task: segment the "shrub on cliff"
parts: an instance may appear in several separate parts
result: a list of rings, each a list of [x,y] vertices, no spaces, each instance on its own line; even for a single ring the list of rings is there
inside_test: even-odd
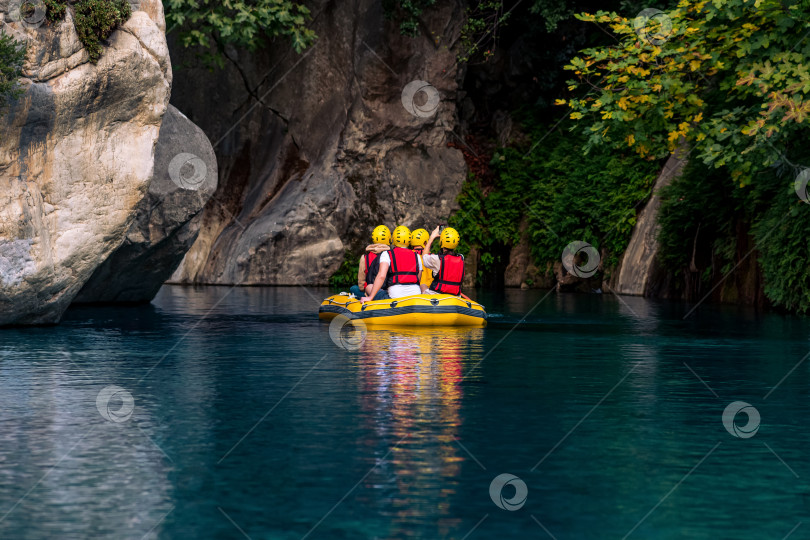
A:
[[[18,80],[22,73],[22,67],[25,54],[25,47],[21,44],[15,41],[11,36],[0,33],[0,109],[4,108],[7,100],[17,98],[21,92],[18,84]]]
[[[46,17],[52,24],[62,20],[64,17],[68,6],[67,0],[42,0],[46,8]]]
[[[334,289],[346,290],[357,282],[359,254],[354,253],[350,250],[344,251],[344,259],[339,268],[329,279],[329,285]]]
[[[79,0],[74,6],[74,16],[75,26],[80,39],[88,52],[92,62],[97,62],[103,51],[101,42],[109,37],[115,29],[129,18],[132,12],[129,3],[125,0]]]
[[[79,38],[89,55],[91,62],[97,63],[103,51],[102,42],[108,38],[116,28],[124,23],[131,16],[132,10],[127,0],[77,0],[73,5],[73,12],[74,24]],[[69,4],[69,0],[44,0],[47,18],[52,24],[64,19]]]
[[[400,34],[415,38],[419,33],[419,18],[424,11],[435,4],[437,0],[383,0],[382,3],[386,19],[390,20],[394,20],[398,23]]]

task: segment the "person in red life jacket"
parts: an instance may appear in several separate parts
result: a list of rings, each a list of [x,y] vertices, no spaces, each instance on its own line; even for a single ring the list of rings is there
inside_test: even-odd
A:
[[[366,247],[366,253],[360,258],[358,272],[357,285],[351,286],[350,291],[357,299],[370,293],[373,282],[376,277],[376,273],[371,273],[370,270],[374,262],[381,253],[390,249],[390,230],[384,225],[380,225],[373,230],[372,235],[372,244]],[[375,300],[386,299],[388,296],[385,290],[379,290],[375,297]]]
[[[426,268],[432,270],[434,278],[429,288],[423,285],[422,289],[424,294],[442,294],[461,295],[461,288],[464,276],[464,258],[454,251],[459,244],[460,236],[454,228],[448,227],[443,229],[436,227],[428,240],[422,259]],[[430,248],[437,237],[441,237],[441,254],[430,254]]]
[[[360,299],[364,302],[370,301],[380,289],[386,288],[388,295],[391,299],[421,294],[419,283],[422,269],[422,263],[418,255],[408,248],[412,236],[408,227],[400,226],[394,230],[392,237],[394,247],[390,251],[384,252],[372,263],[371,272],[377,272],[372,289],[367,296]]]

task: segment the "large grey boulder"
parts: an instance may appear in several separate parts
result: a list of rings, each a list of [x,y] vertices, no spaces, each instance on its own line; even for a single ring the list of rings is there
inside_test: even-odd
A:
[[[420,18],[421,35],[415,38],[400,36],[396,22],[386,20],[378,0],[307,1],[314,16],[312,24],[319,40],[303,54],[292,53],[288,42],[280,39],[272,47],[249,53],[229,48],[225,71],[211,73],[180,46],[171,47],[177,65],[192,65],[175,84],[171,101],[204,130],[214,143],[220,170],[218,191],[205,209],[199,237],[171,280],[183,283],[239,284],[324,284],[342,262],[347,249],[359,253],[368,242],[371,230],[380,223],[431,228],[458,208],[455,201],[467,174],[462,152],[447,145],[459,142],[454,134],[459,72],[456,47],[464,17],[462,5],[446,3],[428,8]]]
[[[154,171],[147,195],[136,208],[134,220],[127,233],[123,243],[94,273],[76,297],[73,303],[138,303],[151,301],[182,260],[184,255],[197,238],[202,209],[216,189],[217,177],[216,159],[210,142],[201,129],[170,105],[163,119],[155,152]]]
[[[8,0],[0,3],[0,30],[29,43],[23,82],[25,95],[0,114],[0,274],[0,325],[55,323],[96,269],[122,243],[153,175],[154,148],[169,97],[172,79],[161,0],[143,0],[123,27],[112,34],[97,65],[92,64],[79,41],[70,14],[58,25],[28,25],[10,20]]]

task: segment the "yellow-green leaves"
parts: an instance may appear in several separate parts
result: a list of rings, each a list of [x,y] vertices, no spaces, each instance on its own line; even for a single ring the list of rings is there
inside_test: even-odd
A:
[[[566,66],[575,77],[567,83],[569,91],[586,91],[587,99],[569,99],[570,118],[591,126],[600,125],[588,144],[606,143],[619,148],[631,147],[644,157],[661,157],[674,150],[683,139],[706,163],[730,167],[745,178],[755,165],[774,163],[780,151],[775,141],[806,125],[810,114],[810,77],[807,60],[810,55],[810,39],[803,40],[809,21],[807,12],[799,9],[800,0],[681,0],[676,9],[655,15],[655,22],[669,30],[664,39],[649,40],[650,20],[627,26],[627,20],[614,13],[583,14],[577,17],[583,21],[609,23],[617,40],[615,45],[584,50]]]

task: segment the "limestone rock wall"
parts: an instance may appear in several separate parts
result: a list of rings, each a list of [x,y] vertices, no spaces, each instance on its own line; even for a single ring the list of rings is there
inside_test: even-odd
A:
[[[159,0],[142,0],[125,26],[113,33],[98,64],[92,65],[76,34],[70,14],[60,24],[33,26],[10,20],[8,1],[0,2],[0,29],[29,44],[23,82],[25,94],[0,113],[0,325],[55,323],[94,271],[121,243],[134,218],[134,210],[146,193],[153,171],[154,149],[164,112],[168,105],[172,76],[166,43],[162,6]]]
[[[309,1],[317,42],[303,54],[295,54],[284,39],[262,51],[250,53],[229,48],[226,70],[210,72],[184,48],[170,44],[177,65],[190,65],[175,84],[171,101],[204,130],[214,144],[219,164],[219,187],[204,211],[200,235],[171,280],[183,283],[243,284],[324,284],[341,263],[348,248],[360,252],[375,225],[381,223],[429,228],[446,219],[456,207],[454,202],[467,173],[461,152],[446,145],[454,139],[458,67],[455,48],[463,18],[461,5],[434,6],[422,15],[422,33],[418,38],[401,37],[395,23],[385,20],[381,4],[374,0]]]
[[[174,272],[197,237],[203,207],[216,189],[217,175],[217,164],[211,144],[202,131],[171,104],[163,118],[155,151],[154,172],[147,193],[135,210],[135,217],[121,246],[97,269],[75,298],[73,303],[139,303],[151,301],[165,281]]]

